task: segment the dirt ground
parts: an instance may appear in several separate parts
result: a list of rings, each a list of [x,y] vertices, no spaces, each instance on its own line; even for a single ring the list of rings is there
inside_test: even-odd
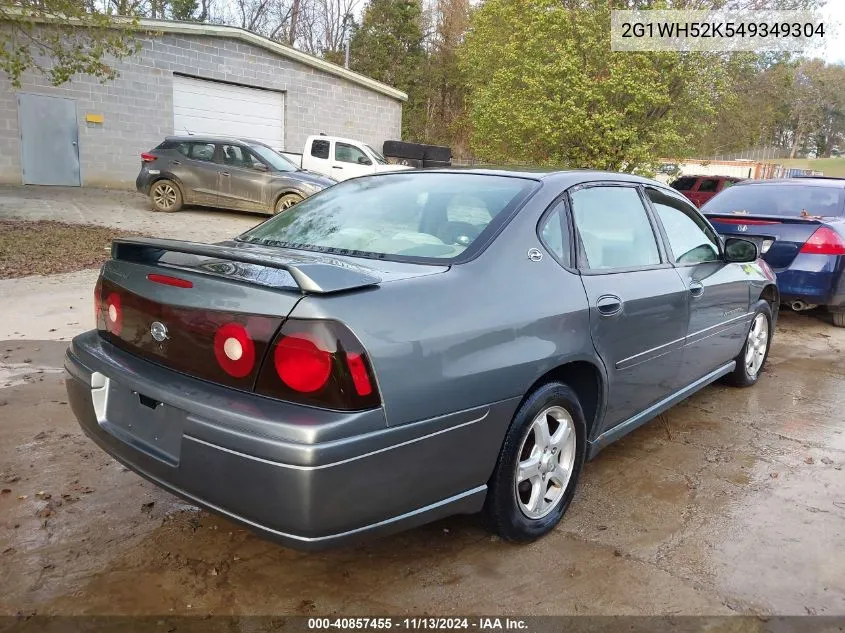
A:
[[[488,535],[473,517],[457,517],[362,546],[315,554],[292,552],[178,500],[118,465],[82,435],[67,404],[60,369],[65,342],[9,341],[0,346],[0,614],[365,614],[732,614],[845,614],[845,415],[845,332],[811,316],[786,313],[781,320],[767,370],[757,387],[745,390],[713,385],[603,452],[588,465],[569,515],[551,535],[533,544],[515,547]]]

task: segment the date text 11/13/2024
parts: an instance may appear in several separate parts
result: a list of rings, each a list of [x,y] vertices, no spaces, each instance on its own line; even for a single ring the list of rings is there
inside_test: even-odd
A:
[[[402,629],[407,630],[474,630],[486,631],[507,630],[525,630],[529,627],[524,619],[516,618],[482,617],[471,618],[463,617],[412,617],[398,618],[384,617],[380,618],[354,617],[328,618],[308,618],[307,629],[312,631],[327,630],[365,630],[369,631],[378,630]]]

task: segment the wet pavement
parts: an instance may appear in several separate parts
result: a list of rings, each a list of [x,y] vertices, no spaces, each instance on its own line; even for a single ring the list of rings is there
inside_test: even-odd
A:
[[[599,454],[587,467],[571,510],[553,533],[532,545],[513,546],[488,535],[475,517],[456,517],[366,545],[316,554],[293,552],[259,538],[221,518],[201,512],[152,486],[110,459],[82,435],[68,407],[60,372],[64,342],[9,341],[0,348],[0,614],[424,614],[796,614],[843,615],[845,608],[845,333],[811,315],[782,316],[767,370],[756,387],[744,390],[713,385]]]

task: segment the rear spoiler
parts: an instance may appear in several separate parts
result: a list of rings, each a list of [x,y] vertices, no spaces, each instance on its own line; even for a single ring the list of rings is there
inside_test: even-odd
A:
[[[116,260],[153,265],[167,252],[173,252],[251,264],[287,271],[303,293],[323,294],[379,285],[381,279],[354,268],[344,262],[336,265],[326,262],[292,262],[265,251],[234,247],[166,239],[138,238],[134,239],[120,238],[112,241],[112,258]]]

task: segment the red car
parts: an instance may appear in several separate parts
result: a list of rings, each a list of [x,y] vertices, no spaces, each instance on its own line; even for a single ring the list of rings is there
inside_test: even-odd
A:
[[[733,177],[719,176],[684,176],[672,182],[670,186],[679,191],[693,202],[699,208],[719,192],[742,179]]]

